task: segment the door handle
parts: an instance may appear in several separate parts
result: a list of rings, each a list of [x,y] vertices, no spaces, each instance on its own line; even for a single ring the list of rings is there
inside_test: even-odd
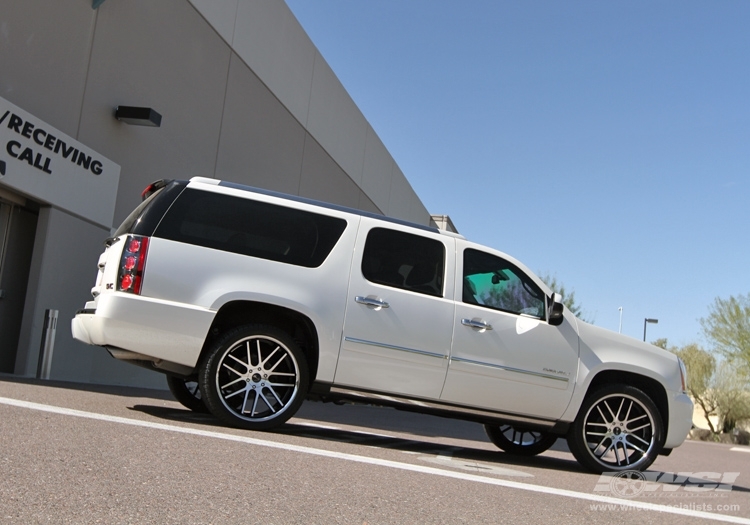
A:
[[[481,332],[487,330],[493,330],[492,325],[482,320],[477,318],[473,319],[464,318],[460,321],[464,325],[480,331]]]
[[[378,310],[381,308],[389,308],[389,303],[379,298],[371,296],[366,297],[360,296],[356,296],[355,299],[356,302]]]

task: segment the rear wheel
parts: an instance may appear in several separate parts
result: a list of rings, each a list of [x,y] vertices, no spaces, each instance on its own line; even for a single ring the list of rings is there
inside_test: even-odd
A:
[[[167,383],[170,391],[177,401],[190,410],[203,413],[209,412],[203,400],[197,379],[190,380],[173,376],[167,376]]]
[[[644,470],[652,464],[663,446],[664,434],[661,416],[653,401],[642,391],[632,386],[616,384],[598,390],[584,400],[577,417],[570,429],[567,438],[570,450],[581,464],[593,472],[600,473],[607,471]]]
[[[532,456],[537,455],[549,449],[556,441],[559,436],[546,432],[534,430],[528,430],[507,424],[495,425],[484,424],[484,427],[489,439],[499,448],[507,453],[522,456]]]
[[[200,368],[200,386],[209,410],[217,417],[229,425],[254,430],[265,430],[279,426],[292,417],[302,403],[309,387],[308,371],[305,356],[291,337],[277,328],[259,325],[247,325],[229,331],[213,344]]]

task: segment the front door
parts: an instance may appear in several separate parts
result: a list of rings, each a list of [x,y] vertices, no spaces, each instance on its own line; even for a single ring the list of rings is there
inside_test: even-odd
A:
[[[413,229],[368,218],[362,218],[351,270],[343,339],[334,384],[421,398],[438,399],[445,379],[453,329],[454,303],[452,299],[454,268],[455,239],[430,231],[415,233]]]
[[[546,322],[547,296],[521,266],[500,256],[469,245],[464,241],[459,241],[458,259],[461,295],[457,297],[453,348],[442,400],[508,413],[548,419],[558,419],[569,404],[576,378],[578,363],[578,338],[573,319],[567,317],[561,326],[552,326]]]

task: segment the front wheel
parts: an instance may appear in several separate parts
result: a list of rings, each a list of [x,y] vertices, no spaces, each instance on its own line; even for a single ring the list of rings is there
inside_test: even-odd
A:
[[[211,413],[228,425],[254,430],[266,430],[279,426],[292,417],[302,404],[309,386],[308,371],[305,356],[291,337],[277,328],[258,325],[247,325],[228,331],[211,347],[201,365],[199,375],[201,392]]]
[[[528,430],[507,424],[495,425],[484,424],[485,431],[490,440],[499,448],[509,454],[524,456],[532,456],[537,455],[549,449],[556,441],[559,436],[547,432],[532,430]]]
[[[607,471],[644,470],[652,464],[663,446],[664,436],[663,424],[659,411],[651,399],[643,391],[631,386],[616,384],[598,390],[584,400],[577,417],[570,429],[567,438],[570,450],[578,461],[586,468],[598,474]]]

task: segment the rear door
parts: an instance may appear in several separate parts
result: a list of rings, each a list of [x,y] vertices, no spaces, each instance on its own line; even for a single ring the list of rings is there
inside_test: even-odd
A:
[[[438,399],[445,377],[452,336],[455,304],[452,299],[455,270],[455,239],[435,232],[420,230],[363,217],[356,244],[351,273],[341,351],[334,381],[337,385],[431,399]]]

